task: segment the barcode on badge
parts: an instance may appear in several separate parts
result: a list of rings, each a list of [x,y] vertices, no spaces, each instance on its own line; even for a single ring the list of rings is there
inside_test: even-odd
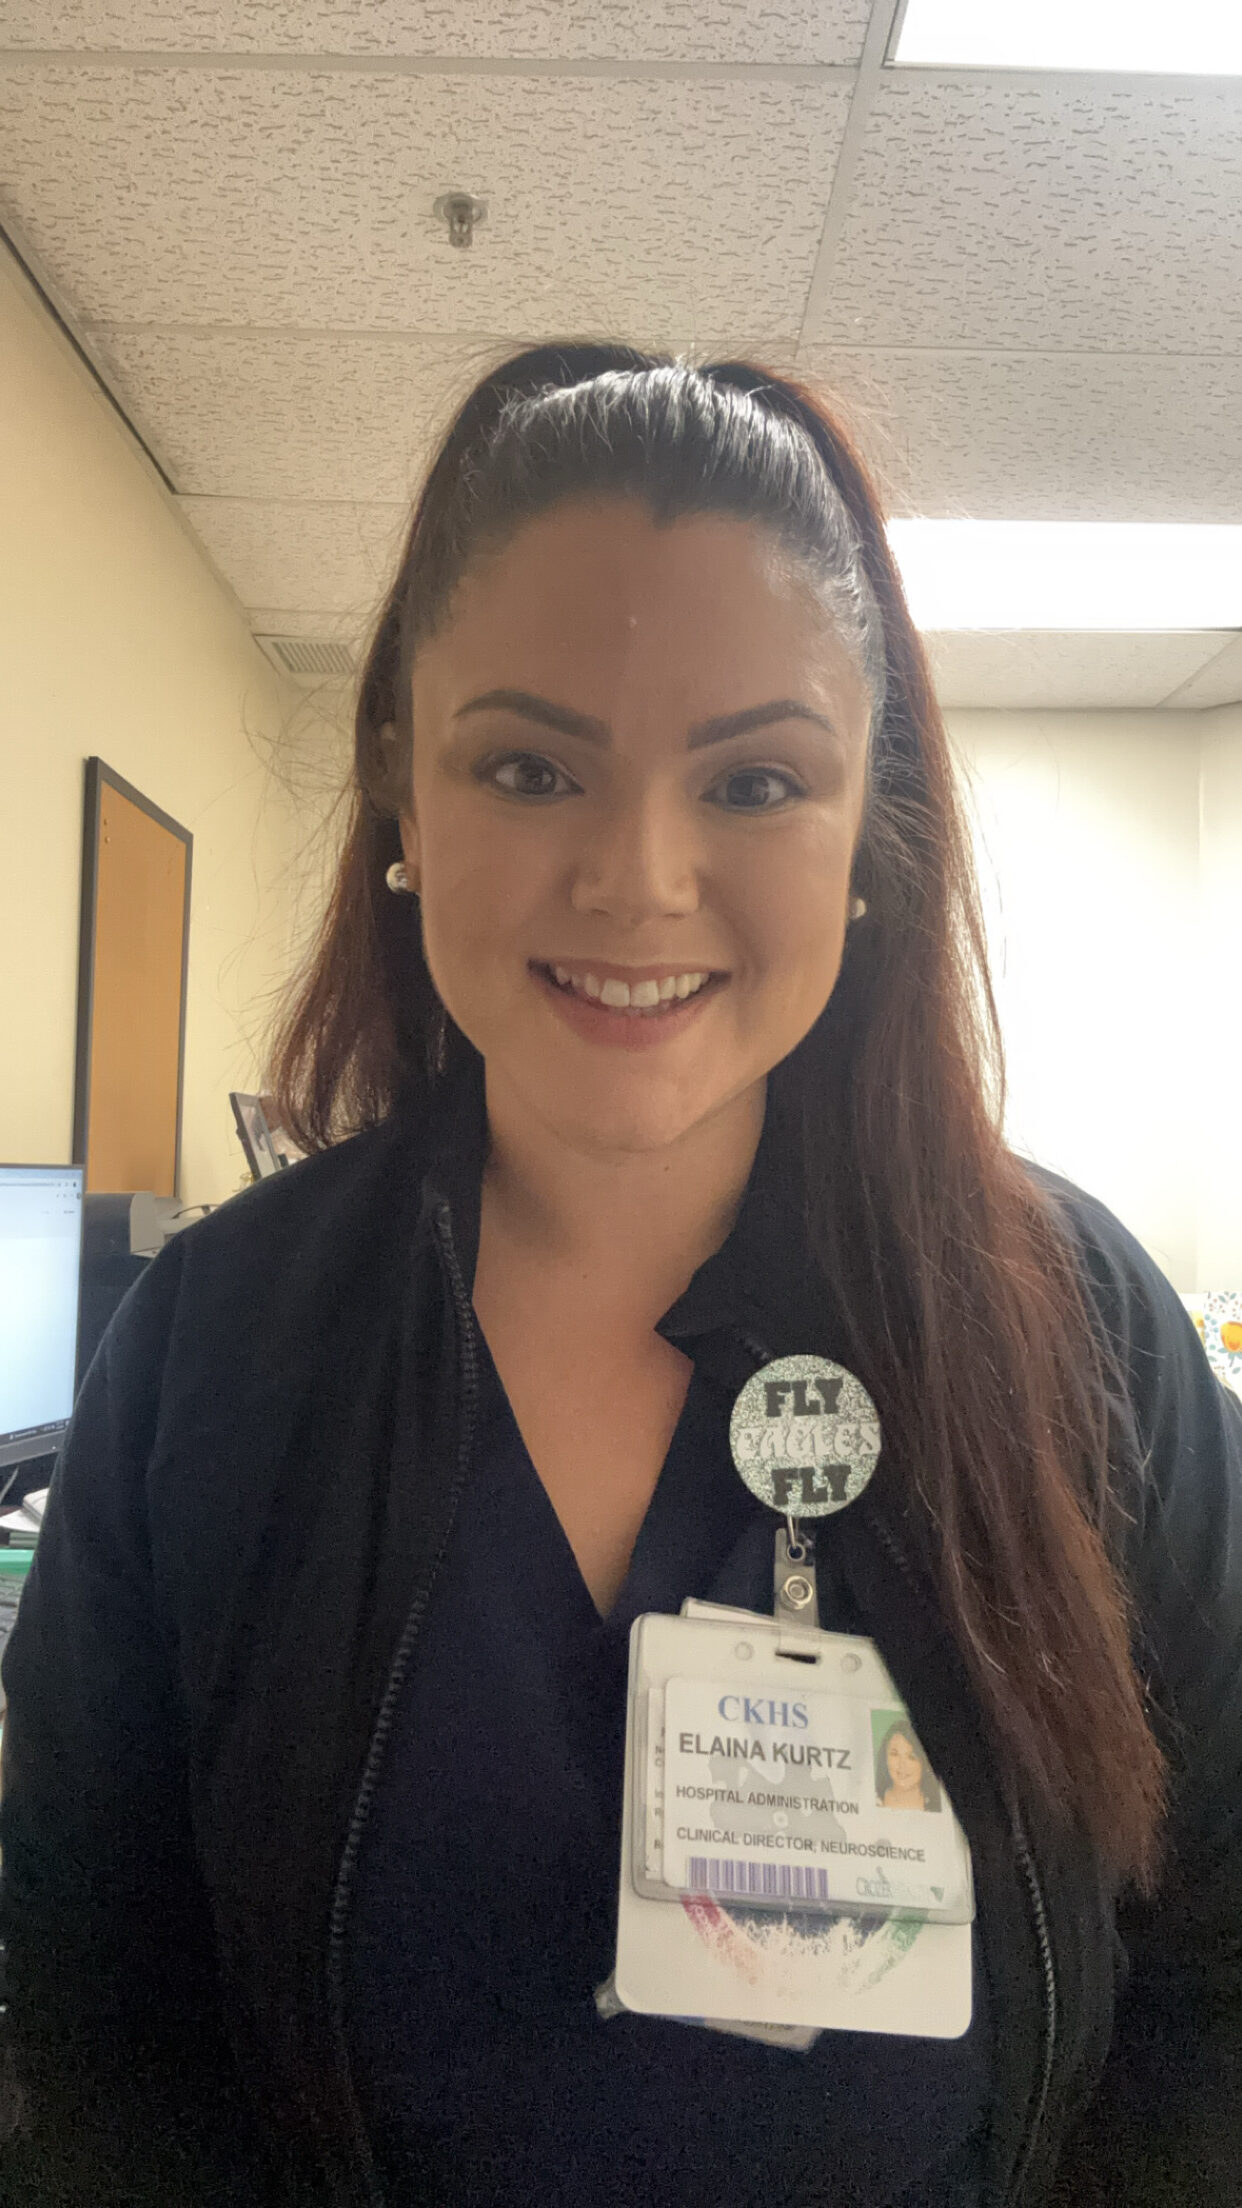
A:
[[[778,1900],[827,1901],[831,1898],[826,1869],[783,1862],[750,1862],[690,1857],[688,1865],[688,1885],[695,1892]]]

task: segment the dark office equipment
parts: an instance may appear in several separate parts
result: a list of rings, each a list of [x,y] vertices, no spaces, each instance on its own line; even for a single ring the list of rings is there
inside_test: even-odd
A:
[[[81,1316],[76,1382],[80,1384],[114,1311],[149,1260],[150,1251],[134,1245],[132,1212],[141,1199],[130,1193],[88,1194],[85,1200],[82,1263]]]

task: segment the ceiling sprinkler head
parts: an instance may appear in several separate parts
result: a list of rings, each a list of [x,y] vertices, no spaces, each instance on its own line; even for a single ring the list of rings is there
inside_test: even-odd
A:
[[[451,192],[442,195],[435,201],[433,211],[436,217],[447,222],[450,243],[457,247],[470,247],[475,227],[486,219],[487,205],[462,192]]]

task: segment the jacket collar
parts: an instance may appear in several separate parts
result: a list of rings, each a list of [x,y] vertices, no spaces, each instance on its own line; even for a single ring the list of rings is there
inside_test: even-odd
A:
[[[823,1331],[823,1297],[813,1295],[807,1231],[789,1150],[781,1141],[770,1094],[756,1157],[732,1227],[722,1246],[699,1266],[685,1289],[659,1322],[656,1331],[676,1344],[710,1333],[725,1332],[744,1338],[755,1351],[771,1357],[814,1348],[810,1327]]]

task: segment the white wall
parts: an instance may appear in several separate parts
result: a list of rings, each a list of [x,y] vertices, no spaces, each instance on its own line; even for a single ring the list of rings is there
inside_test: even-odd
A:
[[[0,1158],[16,1162],[68,1160],[71,1142],[84,758],[94,753],[194,834],[181,1188],[186,1203],[220,1200],[245,1174],[228,1103],[228,1089],[255,1087],[267,995],[288,962],[291,809],[264,762],[264,748],[278,745],[293,693],[261,657],[234,602],[182,525],[172,499],[7,256],[0,255],[0,470],[4,519],[0,545]]]
[[[1224,713],[952,713],[950,735],[970,784],[978,853],[1010,1078],[1008,1132],[1015,1146],[1096,1194],[1131,1228],[1181,1291],[1242,1284],[1242,1178],[1227,1135],[1240,1093],[1238,1019],[1228,1006],[1228,947],[1242,924],[1242,711]],[[1215,1036],[1203,996],[1208,957],[1215,947]]]

